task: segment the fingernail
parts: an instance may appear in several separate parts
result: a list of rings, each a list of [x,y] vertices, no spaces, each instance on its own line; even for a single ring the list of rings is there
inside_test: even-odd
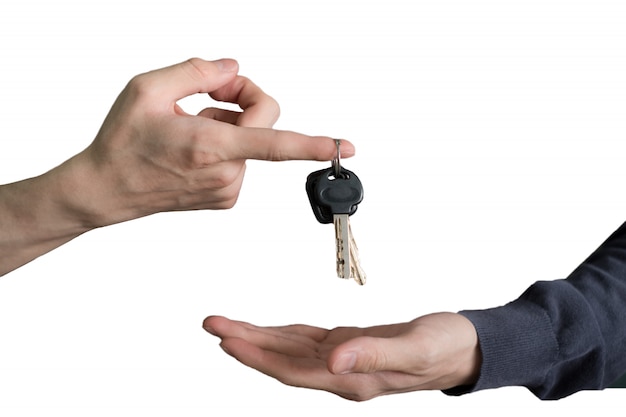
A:
[[[342,158],[343,157],[349,157],[354,156],[355,153],[355,149],[353,145],[347,141],[341,140],[340,150]]]
[[[350,373],[356,364],[357,356],[355,352],[348,352],[339,356],[333,368],[333,373],[338,374],[346,374]]]
[[[232,59],[221,59],[219,60],[214,61],[214,63],[218,68],[220,71],[225,72],[232,72],[237,70],[238,68],[238,62]]]
[[[204,327],[205,331],[206,331],[212,335],[217,336],[217,335],[214,329],[210,327]]]

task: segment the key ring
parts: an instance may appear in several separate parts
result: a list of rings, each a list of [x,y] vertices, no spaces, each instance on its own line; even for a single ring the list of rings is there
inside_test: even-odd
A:
[[[340,138],[335,140],[337,152],[336,156],[337,157],[332,160],[332,167],[334,170],[334,174],[335,178],[340,178],[341,174],[341,168],[340,161],[341,157],[340,148],[341,142]]]

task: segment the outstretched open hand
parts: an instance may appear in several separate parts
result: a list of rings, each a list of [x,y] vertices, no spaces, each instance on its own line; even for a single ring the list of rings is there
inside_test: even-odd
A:
[[[419,390],[444,389],[475,383],[482,360],[475,330],[472,324],[463,316],[452,313],[435,313],[404,323],[363,328],[351,327],[341,327],[330,330],[306,325],[294,325],[278,327],[262,327],[217,316],[207,317],[203,325],[208,332],[222,339],[221,346],[224,351],[241,362],[288,385],[324,390],[352,400],[363,401],[382,395]]]

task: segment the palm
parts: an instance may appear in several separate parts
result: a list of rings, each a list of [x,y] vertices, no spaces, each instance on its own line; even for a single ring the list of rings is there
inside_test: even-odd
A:
[[[334,369],[339,361],[338,355],[346,351],[345,346],[373,346],[380,342],[387,343],[391,340],[421,338],[427,342],[431,339],[425,326],[414,322],[364,328],[350,327],[341,327],[330,330],[304,325],[296,325],[277,327],[259,327],[248,323],[233,321],[220,317],[210,317],[205,322],[205,327],[222,339],[222,347],[239,361],[288,385],[324,390],[331,392],[348,399],[363,400],[386,394],[431,388],[438,378],[430,375],[430,368],[425,368],[419,363],[402,362],[400,366],[395,366],[393,360],[386,364],[377,363],[372,365],[379,371],[339,374]],[[420,342],[414,346],[419,353]],[[413,355],[419,361],[420,355]],[[407,351],[403,345],[400,349]]]

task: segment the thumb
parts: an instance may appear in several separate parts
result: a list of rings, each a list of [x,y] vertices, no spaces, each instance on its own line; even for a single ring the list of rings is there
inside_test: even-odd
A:
[[[409,366],[409,359],[410,352],[408,348],[404,348],[401,338],[358,337],[336,347],[331,353],[328,360],[328,368],[331,373],[336,374],[361,373],[372,373],[380,371],[392,371],[401,370]]]
[[[221,87],[229,82],[236,77],[238,70],[238,64],[235,60],[229,59],[222,59],[214,61],[207,61],[197,58],[192,58],[184,62],[160,69],[148,72],[139,76],[155,91],[159,94],[169,99],[178,100],[193,94],[200,93],[208,93]]]

